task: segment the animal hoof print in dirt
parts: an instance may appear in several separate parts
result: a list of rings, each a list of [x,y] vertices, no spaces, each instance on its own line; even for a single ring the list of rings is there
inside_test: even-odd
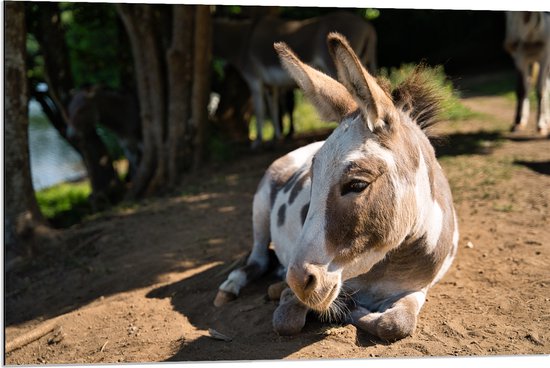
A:
[[[215,298],[214,302],[214,306],[219,307],[233,300],[237,297],[235,294],[231,293],[221,290],[219,290]]]

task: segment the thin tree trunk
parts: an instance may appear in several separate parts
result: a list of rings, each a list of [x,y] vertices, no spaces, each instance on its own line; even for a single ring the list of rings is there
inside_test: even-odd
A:
[[[67,121],[67,114],[65,109],[70,99],[70,91],[74,87],[68,55],[68,49],[65,40],[65,34],[61,24],[61,15],[58,3],[52,2],[39,3],[38,28],[34,34],[41,47],[45,67],[44,76],[49,87],[49,94],[54,102],[61,107],[60,111],[65,121]]]
[[[34,194],[31,178],[28,145],[28,99],[25,64],[26,46],[26,36],[24,6],[22,2],[6,2],[4,15],[5,45],[5,73],[4,77],[5,87],[4,133],[5,151],[4,163],[5,167],[4,175],[5,185],[5,218],[4,223],[5,245],[11,250],[18,252],[28,252],[30,249],[23,249],[26,240],[32,236],[36,227],[45,223],[38,207]]]
[[[193,19],[194,7],[186,5],[175,5],[173,11],[172,44],[167,53],[168,77],[168,99],[169,103],[168,110],[168,153],[169,183],[172,187],[176,185],[182,172],[189,164],[188,160],[186,136],[188,135],[187,126],[191,113],[190,107],[193,64],[192,54],[188,51],[192,49],[193,39]]]
[[[131,44],[134,58],[138,92],[140,101],[140,106],[144,144],[144,154],[132,186],[131,196],[136,197],[144,193],[150,193],[163,186],[166,179],[166,156],[163,141],[165,133],[165,100],[164,77],[159,57],[159,43],[155,35],[153,24],[153,5],[117,4],[117,9],[126,27]]]
[[[196,169],[202,165],[204,155],[206,131],[208,115],[207,108],[210,89],[211,51],[212,28],[211,24],[210,7],[207,5],[200,5],[196,7],[194,45],[194,75],[192,93],[192,121],[195,128],[194,151],[193,168]]]

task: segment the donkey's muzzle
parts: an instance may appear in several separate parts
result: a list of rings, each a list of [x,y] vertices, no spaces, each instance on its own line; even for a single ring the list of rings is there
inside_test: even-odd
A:
[[[339,277],[335,274],[328,273],[325,267],[312,264],[304,264],[302,265],[293,265],[288,268],[286,279],[287,283],[298,298],[305,304],[314,310],[323,311],[327,309],[337,296],[339,291]]]

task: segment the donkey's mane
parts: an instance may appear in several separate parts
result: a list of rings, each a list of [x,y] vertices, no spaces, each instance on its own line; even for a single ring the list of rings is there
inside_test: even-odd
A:
[[[409,76],[392,90],[389,81],[379,78],[378,82],[386,91],[391,91],[391,95],[397,108],[409,115],[412,119],[430,139],[435,138],[435,134],[431,128],[442,120],[443,101],[444,99],[441,88],[436,86],[434,82],[433,69],[421,64],[415,68]]]

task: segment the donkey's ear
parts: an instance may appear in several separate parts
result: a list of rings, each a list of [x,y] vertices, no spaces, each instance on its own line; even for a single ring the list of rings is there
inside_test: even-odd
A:
[[[303,91],[308,99],[313,103],[323,120],[340,122],[343,117],[357,110],[357,105],[353,98],[343,85],[337,81],[323,73],[303,63],[291,50],[285,43],[280,42],[273,45],[278,54],[282,64]]]
[[[372,77],[363,66],[344,36],[334,32],[327,36],[328,47],[336,67],[339,81],[343,84],[353,97],[357,103],[370,129],[373,131],[380,128],[388,128],[394,120],[395,108],[390,96],[382,89],[373,76]]]

